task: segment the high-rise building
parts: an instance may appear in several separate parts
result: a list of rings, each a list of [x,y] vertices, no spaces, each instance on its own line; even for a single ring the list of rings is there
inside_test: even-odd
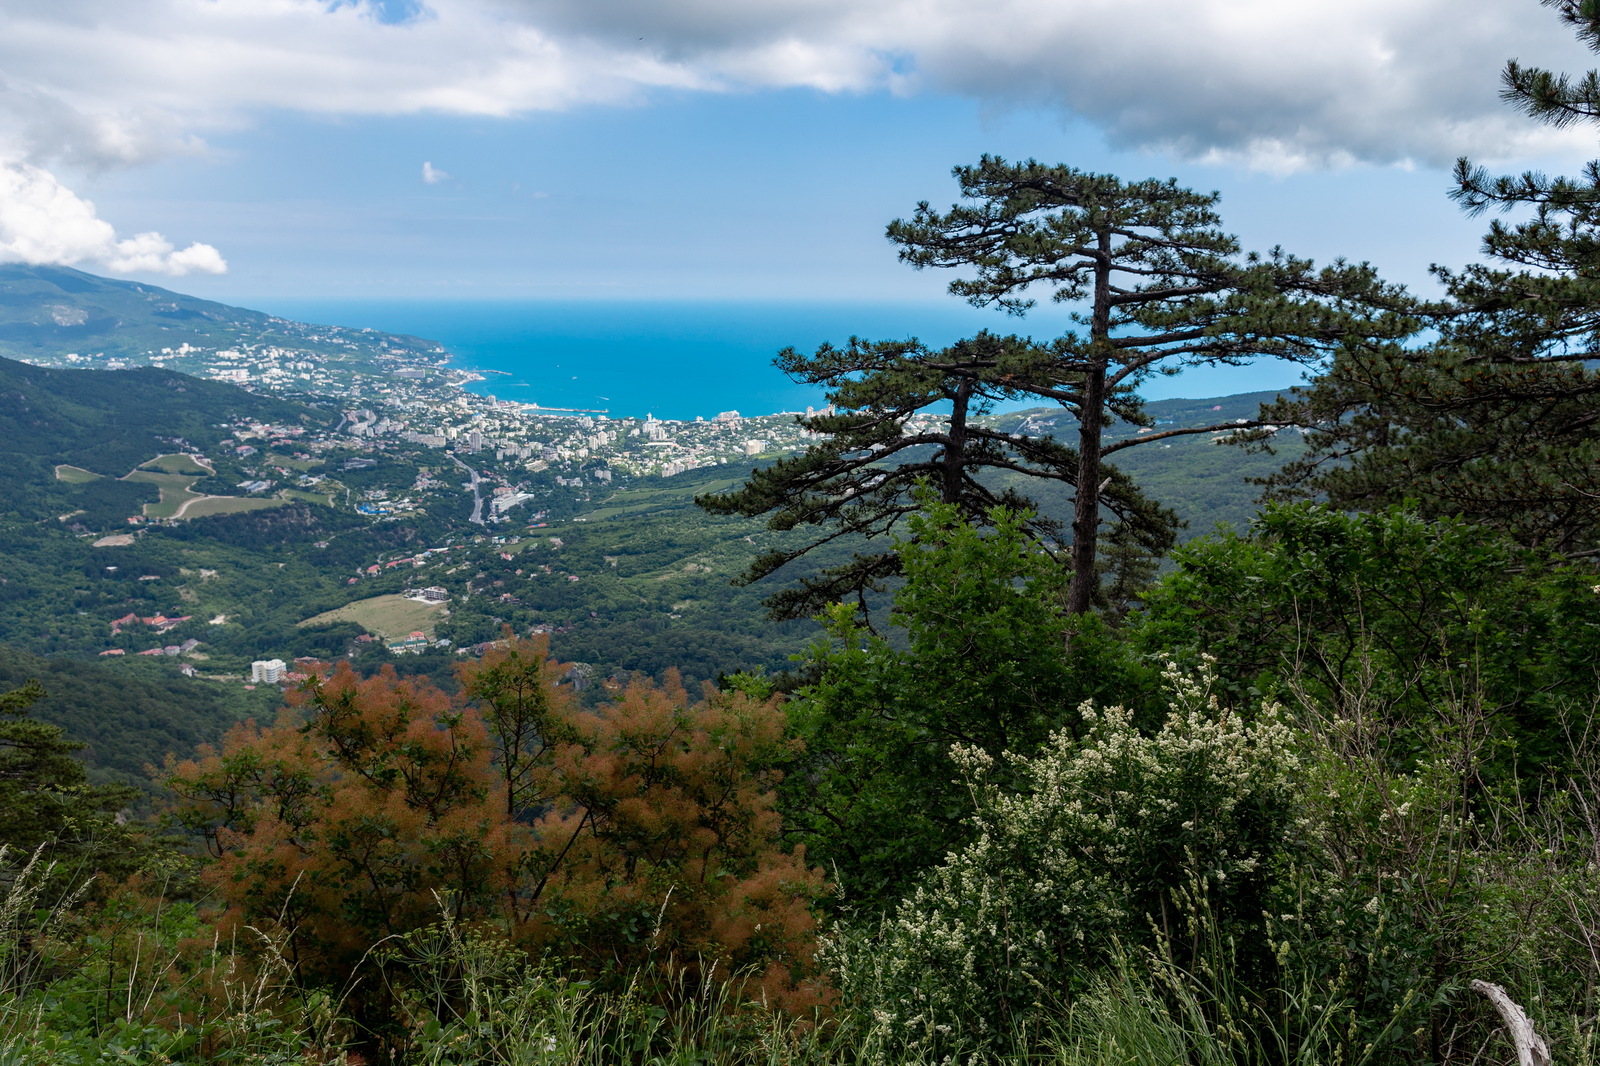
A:
[[[259,660],[251,663],[251,681],[258,683],[276,683],[282,680],[287,668],[285,663],[279,659]]]

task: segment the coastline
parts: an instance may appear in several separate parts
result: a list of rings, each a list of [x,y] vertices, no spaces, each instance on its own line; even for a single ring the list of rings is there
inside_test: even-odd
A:
[[[1031,314],[1025,322],[955,304],[887,304],[669,303],[650,301],[592,303],[504,302],[318,302],[271,308],[306,321],[339,322],[432,341],[427,345],[445,357],[451,382],[477,395],[529,404],[552,416],[629,418],[692,421],[732,410],[788,412],[826,406],[825,390],[790,380],[773,365],[775,354],[790,346],[806,352],[826,343],[843,344],[852,336],[872,339],[915,338],[934,348],[984,329],[1054,336],[1060,315]],[[1144,391],[1150,400],[1281,388],[1298,378],[1299,369],[1270,363],[1254,368],[1228,368],[1226,372],[1191,371],[1179,379],[1162,379]]]

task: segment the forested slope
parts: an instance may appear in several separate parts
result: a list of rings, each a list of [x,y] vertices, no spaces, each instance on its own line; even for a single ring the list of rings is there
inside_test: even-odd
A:
[[[122,370],[56,370],[0,358],[0,518],[34,520],[49,507],[93,510],[110,504],[118,513],[137,510],[137,502],[156,497],[151,485],[114,480],[159,453],[210,448],[231,434],[227,424],[244,419],[300,425],[331,423],[326,412],[162,369],[147,367]],[[60,481],[56,475],[57,464],[75,465],[102,478],[77,482]]]
[[[0,644],[0,692],[15,690],[31,679],[40,681],[47,695],[30,709],[30,716],[65,729],[70,737],[85,745],[81,755],[95,780],[112,780],[149,787],[148,766],[159,767],[168,753],[189,754],[200,744],[218,741],[228,727],[252,715],[269,721],[281,704],[281,695],[270,686],[246,691],[243,686],[183,677],[172,662],[143,660],[107,663],[38,656]]]

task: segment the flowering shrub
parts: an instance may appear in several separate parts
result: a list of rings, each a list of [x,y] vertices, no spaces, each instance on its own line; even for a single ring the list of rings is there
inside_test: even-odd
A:
[[[1060,731],[1034,756],[1007,755],[1000,761],[970,747],[954,751],[975,800],[972,841],[931,872],[878,930],[844,935],[829,947],[842,989],[871,1011],[889,1042],[934,1053],[993,1046],[1031,1028],[1086,987],[1092,970],[1123,945],[1147,944],[1182,965],[1203,947],[1195,938],[1252,933],[1259,926],[1275,862],[1295,822],[1293,734],[1270,706],[1247,718],[1223,708],[1207,692],[1209,681],[1168,672],[1171,713],[1153,736],[1140,733],[1126,709],[1083,706],[1084,739]],[[996,785],[1003,767],[1016,790]]]

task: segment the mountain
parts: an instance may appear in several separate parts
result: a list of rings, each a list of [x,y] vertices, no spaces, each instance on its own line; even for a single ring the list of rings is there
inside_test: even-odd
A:
[[[274,344],[332,354],[346,352],[361,345],[414,352],[438,352],[437,343],[412,337],[299,323],[262,313],[189,296],[147,284],[106,278],[65,267],[0,264],[0,354],[22,359],[71,352],[89,364],[97,360],[142,361],[167,349],[178,351],[187,346],[216,349],[238,344]]]

